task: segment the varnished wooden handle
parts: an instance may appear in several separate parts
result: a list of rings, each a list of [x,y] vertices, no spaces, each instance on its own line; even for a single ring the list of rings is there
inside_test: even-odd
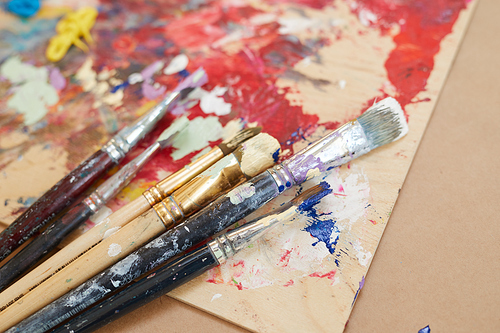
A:
[[[115,164],[108,154],[101,150],[94,154],[67,175],[49,190],[33,204],[6,229],[0,235],[0,261],[2,260],[32,236],[36,231],[47,223],[61,211],[72,203],[87,189],[111,167]]]

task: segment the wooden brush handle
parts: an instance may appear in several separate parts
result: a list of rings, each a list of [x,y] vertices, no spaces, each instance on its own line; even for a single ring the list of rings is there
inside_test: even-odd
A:
[[[231,200],[231,192],[221,197],[179,225],[169,230],[103,272],[93,277],[76,289],[66,294],[12,328],[13,332],[16,330],[33,332],[43,332],[57,325],[74,314],[85,309],[126,284],[164,263],[169,259],[178,254],[203,241],[243,218],[277,196],[280,192],[276,183],[269,172],[265,172],[239,186],[253,186],[255,190],[254,194],[240,203],[234,204]],[[0,313],[0,330],[11,326],[34,312],[33,301],[40,305],[41,297],[47,300],[43,303],[48,304],[53,294],[51,290],[45,290],[34,297],[28,297],[30,293],[17,302]],[[51,289],[58,285],[70,284],[83,271],[74,271],[71,275],[66,274],[56,282],[47,287]],[[93,257],[88,263],[84,270],[90,269],[98,258]],[[23,306],[15,307],[21,301]],[[79,299],[73,303],[72,299]],[[32,309],[26,312],[27,307]]]
[[[146,212],[150,207],[146,199],[142,195],[122,208],[121,208],[90,230],[63,248],[9,287],[0,293],[0,311],[11,305],[15,307],[19,306],[15,302],[31,290],[36,291],[41,283],[45,281],[50,277],[61,270],[98,243],[102,241],[104,236],[122,227],[134,218]],[[3,312],[0,312],[1,319]]]
[[[93,212],[85,203],[81,202],[70,210],[62,217],[48,227],[43,233],[38,236],[4,265],[0,269],[0,291],[38,262],[44,256],[56,247],[64,237],[86,220],[91,216]]]
[[[183,284],[197,277],[206,271],[218,265],[218,263],[213,256],[207,246],[203,247],[193,251],[170,263],[155,271],[153,276],[148,276],[133,284],[102,302],[97,304],[69,322],[52,332],[54,333],[71,332],[75,333],[92,332],[125,315],[163,295]]]
[[[49,190],[33,204],[6,229],[0,235],[0,261],[6,257],[13,251],[33,235],[37,230],[43,226],[53,218],[61,211],[75,201],[79,196],[111,167],[115,164],[106,152],[100,150],[94,154],[67,175]]]

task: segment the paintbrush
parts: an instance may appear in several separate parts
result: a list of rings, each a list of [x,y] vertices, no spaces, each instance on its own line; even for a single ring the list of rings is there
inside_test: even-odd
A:
[[[51,299],[56,299],[135,250],[161,233],[179,223],[186,217],[197,211],[238,184],[262,172],[274,164],[273,156],[281,147],[276,139],[265,133],[261,133],[244,142],[232,153],[223,158],[158,204],[148,211],[135,219],[101,242],[28,293],[0,313],[0,331],[6,328],[49,303]]]
[[[55,326],[103,298],[142,275],[164,263],[169,259],[221,231],[249,214],[287,189],[310,179],[324,171],[344,164],[378,147],[392,142],[404,136],[408,130],[407,123],[399,103],[394,98],[386,98],[371,107],[357,119],[351,121],[308,146],[280,164],[240,185],[179,225],[169,230],[74,290],[66,294],[12,328],[7,332],[14,332],[18,329],[34,332],[41,332]],[[0,322],[7,320],[21,309],[14,311],[14,305],[5,310],[9,315],[0,313]]]
[[[74,230],[94,214],[111,199],[117,195],[135,176],[138,171],[159,151],[164,148],[170,146],[176,136],[188,125],[189,121],[186,117],[182,117],[163,132],[158,138],[156,142],[151,145],[138,156],[124,166],[102,184],[86,198],[80,203],[75,206],[52,224],[43,232],[5,264],[0,269],[0,291],[38,262],[44,256],[55,248],[68,234]]]
[[[325,196],[332,192],[328,183],[322,182],[299,195],[287,203],[266,214],[251,221],[216,238],[199,248],[191,251],[179,258],[174,260],[116,294],[89,309],[52,332],[68,332],[75,333],[92,332],[131,312],[193,279],[208,270],[221,264],[254,242],[272,228],[278,225],[291,221],[303,212],[307,212]]]
[[[119,163],[132,148],[148,133],[152,130],[160,119],[166,114],[167,110],[175,105],[177,101],[184,98],[195,88],[205,83],[207,79],[205,72],[200,68],[179,84],[177,88],[157,105],[150,110],[131,125],[124,128],[110,140],[98,151],[82,163],[47,191],[7,228],[0,235],[0,262],[34,234],[38,230],[52,219],[60,212],[78,199],[96,180],[102,176],[113,166]]]
[[[140,215],[144,213],[169,195],[175,190],[184,185],[194,177],[205,170],[223,157],[231,153],[243,142],[261,132],[260,126],[241,130],[231,138],[214,147],[210,151],[171,175],[159,182],[133,201],[116,211],[96,226],[82,235],[53,255],[12,285],[0,293],[0,312],[8,306],[54,274],[66,266],[103,239]],[[180,118],[171,125],[173,126],[180,121]]]

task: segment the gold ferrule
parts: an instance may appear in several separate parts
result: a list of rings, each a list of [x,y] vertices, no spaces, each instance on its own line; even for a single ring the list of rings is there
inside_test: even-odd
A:
[[[180,222],[223,194],[246,179],[246,177],[240,167],[238,159],[232,154],[230,154],[213,166],[192,180],[172,195],[153,207],[164,224],[167,229],[179,224]]]
[[[143,195],[149,203],[151,207],[160,202],[176,190],[187,183],[202,172],[204,171],[224,156],[220,148],[216,146],[207,153],[200,157],[195,161],[187,165],[181,169],[162,180],[152,187],[143,193]]]

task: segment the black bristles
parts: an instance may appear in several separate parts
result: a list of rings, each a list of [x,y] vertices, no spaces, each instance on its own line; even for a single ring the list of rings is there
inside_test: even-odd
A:
[[[188,94],[192,92],[195,88],[193,87],[188,87],[186,88],[185,88],[180,91],[180,95],[179,100],[181,100],[187,97]]]
[[[247,128],[239,131],[236,135],[231,138],[227,140],[222,142],[219,146],[225,156],[226,155],[232,153],[238,145],[260,133],[262,129],[261,127],[250,127],[252,128]]]
[[[368,139],[371,150],[394,141],[405,135],[408,130],[408,128],[405,117],[399,104],[395,99],[389,97],[379,102],[370,108],[357,119],[364,131]]]

